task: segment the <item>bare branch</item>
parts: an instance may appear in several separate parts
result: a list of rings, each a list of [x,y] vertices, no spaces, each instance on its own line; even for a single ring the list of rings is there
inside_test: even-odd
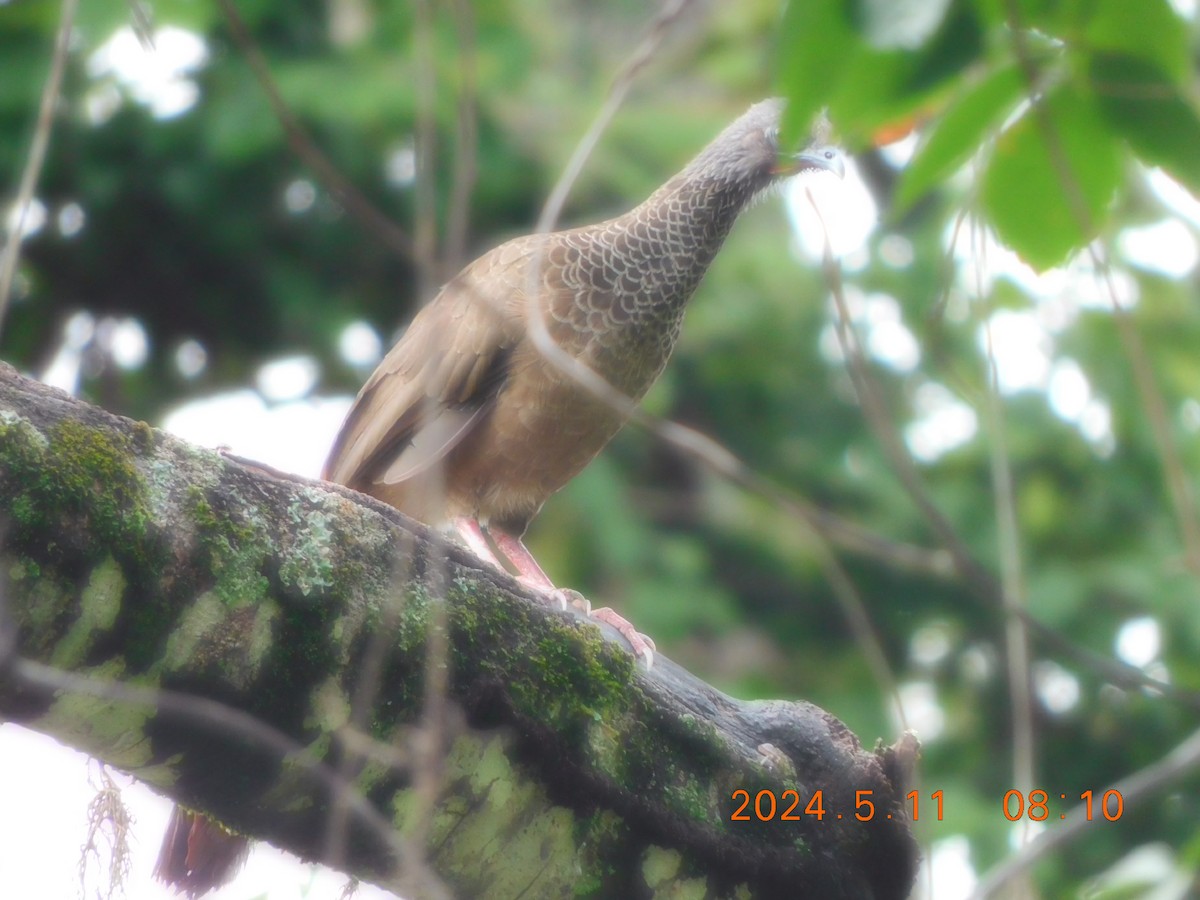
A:
[[[448,277],[466,261],[467,238],[471,195],[477,177],[478,129],[477,121],[478,111],[476,58],[477,54],[474,12],[469,0],[449,0],[457,32],[459,49],[457,71],[461,80],[457,86],[457,134],[454,151],[454,169],[442,257],[442,278]]]
[[[1012,895],[1005,893],[1005,888],[1029,872],[1041,859],[1088,834],[1092,828],[1110,824],[1101,807],[1107,792],[1096,790],[1091,807],[1082,803],[1065,814],[1065,820],[1046,830],[1035,840],[985,874],[978,883],[972,896],[973,900]],[[1110,789],[1120,792],[1125,814],[1166,790],[1183,782],[1200,770],[1200,731],[1196,731],[1157,761],[1114,784]]]
[[[416,120],[414,149],[416,164],[414,241],[413,254],[418,273],[418,297],[422,299],[432,298],[440,275],[438,260],[438,236],[436,190],[437,165],[436,66],[434,55],[434,44],[432,0],[415,0],[412,7],[414,16],[413,47],[415,70]]]
[[[1094,243],[1090,243],[1087,250],[1097,272],[1103,275],[1122,343],[1129,358],[1135,381],[1161,460],[1166,492],[1170,499],[1183,544],[1188,568],[1194,576],[1200,576],[1200,519],[1178,448],[1172,436],[1164,399],[1141,341],[1130,317],[1118,299],[1107,264]],[[1018,0],[1006,0],[1006,15],[1014,54],[1026,80],[1032,113],[1045,141],[1050,160],[1065,194],[1071,214],[1084,236],[1094,234],[1095,226],[1057,127],[1038,90],[1039,72],[1028,44]]]
[[[284,132],[290,148],[311,170],[316,178],[331,194],[366,230],[404,259],[414,259],[413,240],[393,221],[376,207],[348,180],[311,139],[279,92],[264,56],[231,0],[216,0],[226,18],[233,38],[244,54]]]
[[[60,95],[62,78],[70,48],[70,41],[78,0],[63,0],[50,71],[43,89],[33,136],[13,204],[13,223],[0,256],[0,328],[1,332],[20,255],[25,219],[33,199],[33,195],[45,158],[52,129],[54,113]]]
[[[649,857],[664,852],[680,859],[678,879],[704,878],[761,896],[794,896],[798,883],[820,897],[903,897],[915,866],[903,796],[916,748],[911,741],[869,752],[836,719],[806,703],[733,701],[660,657],[650,673],[635,664],[616,633],[573,613],[551,610],[521,585],[391,508],[342,487],[280,476],[204,451],[36,384],[0,364],[0,505],[19,516],[0,538],[0,571],[8,575],[0,640],[21,655],[0,658],[0,716],[59,737],[138,776],[193,809],[312,858],[326,858],[329,810],[343,803],[349,811],[345,866],[354,874],[433,896],[442,881],[458,896],[482,896],[484,884],[536,877],[539,896],[564,896],[582,878],[633,884]],[[804,819],[781,828],[743,828],[733,814],[737,788],[749,791],[822,790],[825,805],[853,811],[856,792],[869,790],[880,814],[870,822]],[[373,665],[367,655],[390,606],[399,621]],[[352,723],[356,692],[365,683],[376,696],[362,729]],[[445,652],[428,650],[439,607],[445,611]],[[63,689],[105,699],[101,704],[55,702]],[[367,762],[344,779],[337,764],[347,754]]]

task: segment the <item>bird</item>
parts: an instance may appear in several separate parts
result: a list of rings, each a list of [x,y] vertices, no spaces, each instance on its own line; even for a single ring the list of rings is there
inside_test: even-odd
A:
[[[626,422],[630,411],[597,396],[555,358],[561,351],[633,402],[641,399],[663,371],[679,336],[684,310],[741,212],[783,178],[809,169],[844,176],[844,156],[823,138],[828,126],[818,125],[800,153],[782,153],[779,139],[784,100],[768,98],[749,107],[679,172],[632,210],[594,225],[514,238],[485,253],[448,281],[418,313],[358,393],[330,450],[321,477],[371,496],[428,525],[453,532],[484,562],[512,574],[550,604],[576,606],[623,634],[636,657],[651,666],[655,645],[612,609],[591,610],[582,594],[555,586],[522,541],[527,528],[547,500],[592,461]],[[195,896],[230,879],[243,850],[222,828],[178,807],[155,872]],[[550,354],[538,334],[554,342]],[[215,858],[206,851],[211,836]]]
[[[685,308],[742,210],[782,177],[808,169],[845,174],[841,151],[823,144],[824,127],[800,154],[781,154],[778,141],[783,100],[770,98],[751,106],[684,168],[629,212],[594,225],[513,239],[484,254],[453,277],[417,315],[360,390],[329,453],[322,477],[373,496],[424,523],[450,529],[478,556],[559,604],[588,605],[579,593],[557,588],[526,548],[522,536],[547,499],[579,473],[624,425],[629,413],[593,393],[537,339],[538,329],[557,348],[632,401],[640,400],[662,372],[678,338]],[[652,664],[654,643],[611,609],[588,611],[624,635],[638,657]]]

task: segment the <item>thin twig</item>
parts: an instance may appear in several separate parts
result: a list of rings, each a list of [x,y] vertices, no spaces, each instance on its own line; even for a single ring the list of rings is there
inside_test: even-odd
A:
[[[371,632],[360,664],[355,671],[356,678],[351,692],[349,720],[345,728],[338,730],[338,745],[342,750],[337,769],[338,775],[350,784],[358,773],[364,761],[359,751],[362,742],[357,736],[367,732],[372,708],[377,697],[387,653],[393,644],[397,625],[406,605],[406,596],[399,587],[407,580],[403,568],[407,568],[413,558],[411,546],[400,546],[398,558],[398,571],[393,579],[394,589],[383,609],[378,626]],[[346,856],[349,808],[340,795],[336,795],[331,803],[326,829],[325,858],[332,868],[339,869]],[[403,544],[411,544],[413,537],[404,531]],[[348,739],[349,734],[357,737]]]
[[[316,178],[351,216],[358,220],[365,230],[402,257],[412,260],[414,252],[412,239],[391,219],[366,199],[354,184],[342,174],[307,134],[280,94],[263,55],[231,0],[216,0],[229,25],[231,35],[245,56],[287,138],[291,150],[309,167]]]
[[[332,796],[340,796],[354,818],[373,833],[394,855],[398,867],[406,850],[395,832],[393,824],[362,796],[353,784],[340,776],[324,762],[314,757],[311,751],[258,717],[214,700],[165,689],[140,687],[78,675],[22,658],[0,659],[0,670],[23,688],[38,695],[54,696],[59,692],[88,695],[126,704],[153,708],[158,716],[218,733],[224,738],[234,735],[278,759],[286,759],[307,771]]]
[[[476,66],[477,52],[474,15],[471,3],[466,0],[450,0],[459,46],[457,71],[460,77],[457,96],[457,131],[454,155],[453,179],[448,207],[442,258],[441,278],[446,278],[459,269],[465,261],[471,197],[478,173],[478,91]]]
[[[412,7],[414,17],[413,48],[415,71],[414,82],[416,99],[415,144],[416,179],[415,184],[414,259],[417,271],[417,296],[423,300],[432,298],[434,287],[439,280],[436,192],[437,164],[436,68],[431,0],[415,0]]]
[[[43,88],[33,135],[14,201],[14,222],[0,257],[0,328],[1,332],[20,255],[25,219],[33,200],[34,191],[43,166],[52,129],[54,113],[60,94],[62,79],[70,49],[70,40],[79,0],[63,0],[50,70]]]
[[[970,594],[986,608],[999,612],[1004,612],[1004,594],[993,573],[977,560],[957,531],[928,495],[917,470],[869,377],[858,377],[867,374],[862,354],[848,352],[843,348],[851,365],[849,369],[868,423],[873,430],[901,483],[943,545]],[[1200,694],[1151,677],[1136,666],[1096,653],[1076,643],[1035,618],[1024,608],[1013,612],[1047,646],[1119,686],[1149,688],[1194,709],[1200,709]],[[841,290],[841,276],[837,267],[826,265],[826,276],[839,310],[839,321],[849,322],[849,314]],[[839,330],[839,338],[845,337],[854,346],[853,332]]]
[[[640,73],[652,59],[672,27],[679,22],[694,0],[668,0],[649,27],[647,33],[616,76],[601,108],[578,143],[548,197],[537,223],[534,233],[547,234],[554,229],[566,198],[582,170]],[[540,266],[535,265],[530,268],[536,276]]]
[[[430,829],[436,818],[436,806],[444,784],[445,767],[444,763],[450,724],[450,655],[448,611],[446,598],[448,585],[446,553],[437,553],[435,546],[431,555],[439,564],[430,567],[429,578],[430,613],[427,627],[421,717],[412,748],[413,761],[413,804],[404,831],[414,857],[423,860]],[[435,540],[444,543],[445,537],[437,533]]]
[[[1120,337],[1130,360],[1136,386],[1161,458],[1166,491],[1170,499],[1184,548],[1187,565],[1194,576],[1200,576],[1200,521],[1183,464],[1171,432],[1165,402],[1140,339],[1127,312],[1117,299],[1106,262],[1092,242],[1087,249],[1096,271],[1102,273],[1108,286]],[[1006,15],[1014,53],[1027,83],[1032,114],[1046,144],[1048,155],[1066,197],[1069,209],[1083,235],[1093,234],[1095,225],[1053,118],[1037,93],[1038,67],[1029,49],[1018,0],[1006,0]]]
[[[142,49],[147,53],[154,52],[155,47],[153,27],[155,22],[153,8],[141,0],[127,0],[130,16],[131,28],[137,38]]]
[[[1032,789],[1035,778],[1035,752],[1030,665],[1029,635],[1019,613],[1026,609],[1025,593],[1012,471],[1007,446],[1004,410],[1000,395],[998,370],[990,316],[983,321],[986,356],[986,385],[984,408],[990,439],[989,443],[1001,573],[1001,588],[1006,615],[1004,621],[1004,641],[1013,733],[1013,785],[1024,792]],[[976,297],[983,297],[982,274],[987,255],[982,231],[973,219],[972,228],[976,253]],[[1027,821],[1022,830],[1022,843],[1029,838],[1029,829]]]
[[[1095,791],[1090,820],[1087,805],[1081,804],[1068,811],[1063,821],[1046,830],[1036,839],[986,873],[976,886],[971,900],[985,900],[999,895],[1012,882],[1032,869],[1035,864],[1050,853],[1081,837],[1093,827],[1109,824],[1104,812],[1108,807],[1099,808],[1107,792]],[[1196,731],[1157,761],[1114,784],[1110,789],[1121,794],[1124,814],[1163,791],[1182,782],[1200,770],[1200,731]]]
[[[1135,384],[1149,422],[1162,462],[1166,491],[1172,502],[1177,524],[1184,542],[1186,563],[1193,576],[1200,576],[1200,524],[1193,495],[1177,444],[1172,437],[1169,416],[1162,392],[1159,388],[1141,337],[1128,310],[1120,301],[1107,260],[1092,244],[1089,248],[1094,267],[1102,279],[1113,311],[1118,333],[1130,362]]]

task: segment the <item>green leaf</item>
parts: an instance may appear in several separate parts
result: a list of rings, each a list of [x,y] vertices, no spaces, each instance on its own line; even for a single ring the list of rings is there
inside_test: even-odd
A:
[[[896,212],[901,213],[931,188],[948,177],[971,157],[990,129],[999,129],[1005,117],[1022,95],[1023,80],[1015,65],[1007,65],[971,87],[951,106],[934,127],[902,177],[895,199]]]
[[[1101,55],[1091,61],[1089,76],[1102,111],[1111,128],[1125,138],[1136,153],[1146,164],[1160,166],[1200,197],[1200,117],[1195,106],[1155,67],[1141,60],[1123,56]]]
[[[912,70],[907,86],[912,91],[934,89],[980,60],[984,52],[985,38],[983,24],[973,9],[967,6],[955,8],[942,22],[930,41],[922,47]]]
[[[873,20],[836,18],[828,0],[818,0],[815,5],[790,5],[784,27],[785,42],[781,44],[781,70],[785,72],[785,90],[790,101],[784,129],[802,127],[816,109],[826,105],[847,146],[871,145],[879,129],[918,112],[939,92],[944,91],[958,74],[978,62],[985,40],[976,14],[967,7],[952,7],[946,17],[936,21],[936,30],[921,32],[925,42],[916,48],[879,48],[859,28],[879,28]]]
[[[1050,30],[1060,14],[1062,5],[1061,0],[1016,0],[1017,13],[1022,24],[1026,29]],[[1011,19],[1011,10],[1012,0],[974,0],[974,4],[980,13],[991,25],[1008,27]]]
[[[869,43],[876,48],[916,48],[925,43],[940,27],[953,0],[853,0],[855,19],[859,24],[859,29]]]
[[[783,147],[792,144],[809,124],[819,109],[826,105],[849,66],[848,60],[860,50],[862,44],[847,16],[848,6],[840,0],[796,0],[788,5],[781,24],[778,50],[779,92],[789,99],[781,129]]]
[[[1088,0],[1087,5],[1094,7],[1085,28],[1085,39],[1089,49],[1114,52],[1135,57],[1152,64],[1181,84],[1191,75],[1188,28],[1166,0]]]
[[[1102,224],[1121,179],[1121,156],[1115,135],[1109,129],[1090,94],[1082,93],[1069,84],[1058,85],[1043,101],[1043,117],[1033,107],[999,137],[983,180],[982,205],[1001,239],[1037,270],[1045,270],[1063,261],[1071,252],[1084,246]]]
[[[830,116],[852,145],[869,145],[874,132],[880,124],[891,122],[910,114],[919,107],[926,94],[908,89],[914,63],[914,55],[903,51],[872,51],[864,49],[848,67],[845,77],[840,80],[835,96],[829,102]]]

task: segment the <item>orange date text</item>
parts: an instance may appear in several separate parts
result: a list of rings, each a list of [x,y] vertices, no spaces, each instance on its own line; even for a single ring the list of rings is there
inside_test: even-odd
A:
[[[871,789],[855,791],[853,803],[844,809],[826,805],[825,793],[819,789],[806,797],[796,790],[788,789],[778,793],[767,788],[752,795],[748,790],[739,789],[732,792],[733,807],[729,820],[735,822],[797,822],[807,817],[821,821],[827,816],[835,820],[852,818],[861,822],[871,821],[877,817],[891,819],[895,816],[890,812],[879,813]],[[919,820],[921,812],[919,793],[914,790],[905,795],[911,806],[905,810],[913,821]],[[941,821],[943,817],[943,791],[931,792],[928,799],[935,804],[936,820]]]

